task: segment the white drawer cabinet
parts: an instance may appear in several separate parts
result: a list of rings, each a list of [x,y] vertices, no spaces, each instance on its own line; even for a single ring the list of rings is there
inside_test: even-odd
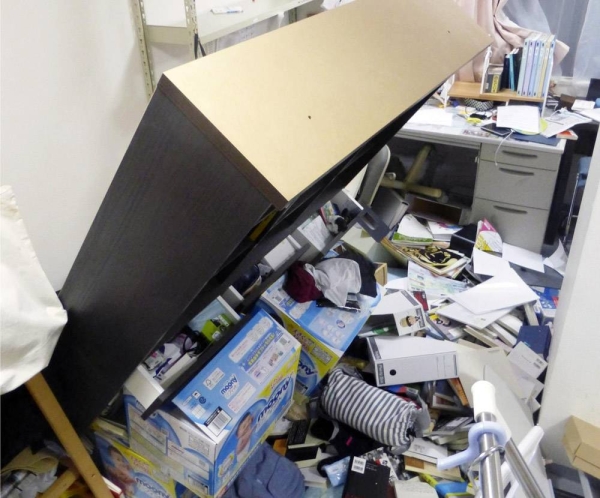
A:
[[[542,246],[560,162],[560,155],[542,151],[528,150],[512,146],[503,146],[498,150],[496,145],[482,144],[480,150],[476,184],[471,217],[472,223],[485,218],[493,224],[506,242],[539,252]]]
[[[556,180],[557,171],[553,171],[500,163],[496,165],[493,161],[481,160],[478,167],[476,188],[477,196],[480,198],[504,202],[517,205],[542,209],[549,209],[552,201],[552,195],[548,195],[548,191],[552,194]]]
[[[472,210],[474,214],[473,221],[485,218],[498,230],[505,242],[525,248],[536,252],[540,251],[543,242],[549,211],[547,210],[526,207],[495,201],[475,198],[473,203]]]

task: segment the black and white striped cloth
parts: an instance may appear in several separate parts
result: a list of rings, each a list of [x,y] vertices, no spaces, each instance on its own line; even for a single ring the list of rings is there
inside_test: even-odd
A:
[[[321,396],[321,405],[324,411],[332,418],[348,425],[384,445],[406,450],[411,445],[411,438],[407,432],[413,427],[420,409],[414,404],[406,401],[393,394],[370,385],[362,380],[347,374],[340,368],[336,368],[330,373],[329,380]]]

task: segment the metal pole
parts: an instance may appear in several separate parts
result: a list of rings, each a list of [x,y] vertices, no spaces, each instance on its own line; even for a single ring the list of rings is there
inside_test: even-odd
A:
[[[499,452],[494,452],[482,461],[480,465],[480,486],[483,498],[499,498],[504,496],[503,483],[501,473],[501,462]],[[496,437],[491,434],[484,434],[479,441],[480,451],[482,453],[497,445]],[[477,422],[495,422],[496,418],[492,413],[482,412],[477,417]]]
[[[533,498],[544,498],[544,494],[538,484],[528,467],[526,462],[512,439],[507,441],[505,448],[505,456],[516,479],[526,492],[527,496]]]

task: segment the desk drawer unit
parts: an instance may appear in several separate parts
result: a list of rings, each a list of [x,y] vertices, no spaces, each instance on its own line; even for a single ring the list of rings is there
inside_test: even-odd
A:
[[[520,206],[543,209],[550,209],[557,172],[544,169],[539,169],[509,164],[498,163],[498,165],[491,161],[481,160],[478,167],[476,186],[477,197],[490,200],[503,202]]]
[[[491,144],[483,144],[481,148],[480,159],[499,163],[524,166],[526,167],[558,171],[560,160],[560,154],[557,154],[508,146],[504,144],[497,150],[499,146]]]
[[[526,207],[485,199],[475,198],[472,207],[472,222],[485,218],[489,220],[499,232],[505,242],[537,252],[541,250],[549,211],[549,210]]]

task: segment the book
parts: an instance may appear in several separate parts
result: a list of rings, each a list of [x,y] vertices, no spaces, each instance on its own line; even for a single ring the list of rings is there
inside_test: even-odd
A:
[[[410,480],[411,481],[396,481],[394,485],[395,496],[398,498],[437,498],[438,495],[435,489],[425,482],[414,481]]]
[[[459,323],[446,317],[441,316],[435,312],[430,312],[427,318],[428,323],[432,329],[444,338],[451,341],[455,341],[465,336],[466,334]]]
[[[444,421],[440,421],[438,424],[430,434],[429,436],[450,436],[454,435],[458,433],[466,433],[469,429],[473,419],[471,416],[465,416],[461,417],[457,417],[450,419],[445,419]]]
[[[352,457],[342,495],[342,498],[387,498],[388,494],[390,469],[388,466],[380,465],[361,457]]]
[[[415,438],[412,442],[410,448],[403,453],[404,457],[412,457],[420,459],[430,463],[437,464],[438,459],[445,458],[448,456],[448,449],[435,443],[421,438]]]
[[[439,470],[436,465],[426,461],[411,457],[404,457],[405,469],[410,472],[415,472],[420,474],[425,473],[432,476],[454,481],[458,481],[462,480],[461,474],[459,468],[455,467],[447,470]],[[369,495],[369,497],[374,497],[374,495]]]
[[[530,83],[527,95],[530,97],[534,97],[540,77],[541,63],[547,35],[541,33],[535,43],[534,56],[531,76]]]
[[[537,83],[537,87],[534,96],[539,97],[544,97],[546,92],[545,83],[547,70],[550,56],[553,56],[553,42],[555,38],[554,35],[548,35],[545,40],[542,52],[540,65],[539,75]]]
[[[524,42],[521,52],[521,59],[520,63],[518,80],[517,85],[517,94],[522,96],[522,90],[525,78],[525,67],[529,49],[529,41],[527,38]]]
[[[526,64],[525,71],[525,77],[524,81],[521,95],[525,96],[529,96],[529,90],[531,81],[532,69],[533,71],[536,44],[540,36],[539,32],[538,34],[529,36],[526,42],[529,40],[529,49],[527,59],[525,63]]]
[[[448,249],[444,249],[433,246],[429,246],[424,248],[414,247],[397,247],[397,251],[407,259],[428,270],[436,275],[453,278],[459,274],[469,261],[462,253]]]
[[[429,220],[427,222],[429,230],[432,236],[433,240],[440,241],[445,241],[450,242],[452,235],[463,229],[463,227],[459,225]]]
[[[556,37],[551,41],[551,44],[547,61],[548,61],[547,66],[545,73],[543,87],[543,92],[542,97],[546,97],[548,95],[548,91],[553,68],[554,60],[554,54],[556,43]]]
[[[392,236],[392,243],[399,246],[425,246],[430,245],[433,241],[432,235],[428,228],[421,223],[416,217],[410,214],[406,214],[402,218],[396,231]]]
[[[463,406],[469,406],[469,401],[462,384],[459,378],[452,378],[447,380],[447,382],[455,393],[458,398]]]

